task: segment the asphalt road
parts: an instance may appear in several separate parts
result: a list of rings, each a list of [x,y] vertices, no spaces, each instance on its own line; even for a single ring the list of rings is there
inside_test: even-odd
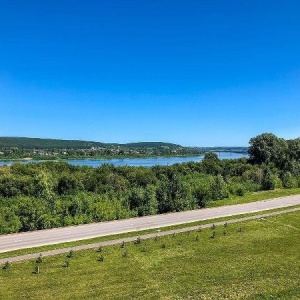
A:
[[[300,205],[300,195],[291,196],[243,204],[196,210],[183,212],[173,213],[114,221],[97,223],[68,227],[43,230],[38,231],[6,235],[0,236],[0,253],[20,249],[36,247],[40,246],[80,240],[116,234],[143,230],[187,223],[198,221],[243,214],[247,213],[251,213],[273,209],[287,207],[296,205]]]

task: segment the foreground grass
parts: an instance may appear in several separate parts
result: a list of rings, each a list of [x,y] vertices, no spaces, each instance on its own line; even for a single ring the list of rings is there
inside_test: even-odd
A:
[[[0,270],[0,299],[188,299],[300,299],[300,225],[299,221],[300,212],[295,212],[259,220],[221,226],[216,228],[143,241],[139,244],[135,243],[127,244],[123,249],[119,245],[103,248],[101,252],[91,250],[75,252],[73,258],[66,258],[66,255],[44,258],[40,265],[40,275],[32,273],[38,263],[32,261],[13,264],[8,270]],[[103,262],[99,261],[99,257],[103,257]],[[65,267],[68,260],[70,267]]]

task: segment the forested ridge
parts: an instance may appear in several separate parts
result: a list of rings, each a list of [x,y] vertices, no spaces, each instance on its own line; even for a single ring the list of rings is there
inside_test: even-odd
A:
[[[91,141],[73,140],[51,139],[36,138],[20,137],[0,137],[0,148],[7,147],[16,147],[28,149],[38,148],[39,149],[72,149],[70,148],[76,149],[94,147],[103,147],[120,146],[137,148],[150,147],[168,147],[172,148],[183,147],[176,144],[160,142],[141,142],[124,144],[112,143],[106,143]]]
[[[249,150],[249,159],[219,160],[215,153],[207,153],[201,163],[191,162],[168,166],[156,166],[151,168],[139,167],[116,167],[112,165],[103,165],[97,168],[73,166],[63,162],[48,162],[23,164],[17,163],[10,166],[0,167],[0,234],[8,233],[111,220],[162,213],[187,210],[205,207],[208,201],[217,201],[232,195],[242,196],[244,193],[279,188],[300,187],[300,139],[286,141],[272,134],[266,133],[251,139]]]
[[[6,160],[9,159],[21,159],[26,158],[43,159],[41,160],[80,158],[96,158],[119,157],[134,157],[157,156],[161,156],[194,155],[198,155],[204,152],[200,148],[184,147],[180,145],[170,143],[158,142],[142,142],[122,144],[114,143],[104,143],[91,141],[69,140],[49,139],[18,137],[0,137],[0,159]]]

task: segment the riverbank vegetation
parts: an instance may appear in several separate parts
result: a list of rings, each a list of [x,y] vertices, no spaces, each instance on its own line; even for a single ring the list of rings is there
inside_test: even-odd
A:
[[[234,197],[242,197],[246,194],[264,190],[269,190],[300,187],[300,140],[286,141],[271,134],[264,134],[250,140],[249,159],[219,160],[217,155],[213,153],[207,153],[201,163],[192,162],[167,166],[156,166],[151,168],[139,167],[116,167],[112,165],[103,165],[97,168],[73,166],[66,163],[48,162],[23,164],[17,163],[10,166],[0,167],[0,234],[50,228],[104,221],[200,208],[221,201],[226,205],[226,199]]]
[[[271,217],[233,224],[226,223],[206,229],[146,240],[138,239],[134,242],[104,247],[82,251],[76,251],[52,257],[40,257],[38,253],[35,260],[18,263],[3,264],[0,273],[0,299],[9,299],[135,299],[292,299],[299,299],[300,289],[299,273],[300,271],[299,254],[300,241],[299,236],[299,211]]]

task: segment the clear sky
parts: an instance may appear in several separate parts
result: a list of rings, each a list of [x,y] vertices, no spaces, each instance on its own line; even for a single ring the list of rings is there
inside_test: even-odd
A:
[[[0,136],[20,136],[91,140],[107,142],[165,141],[190,146],[246,146],[251,137],[264,132],[271,132],[286,139],[300,137],[300,0],[294,0],[194,0],[100,0],[0,0]]]

